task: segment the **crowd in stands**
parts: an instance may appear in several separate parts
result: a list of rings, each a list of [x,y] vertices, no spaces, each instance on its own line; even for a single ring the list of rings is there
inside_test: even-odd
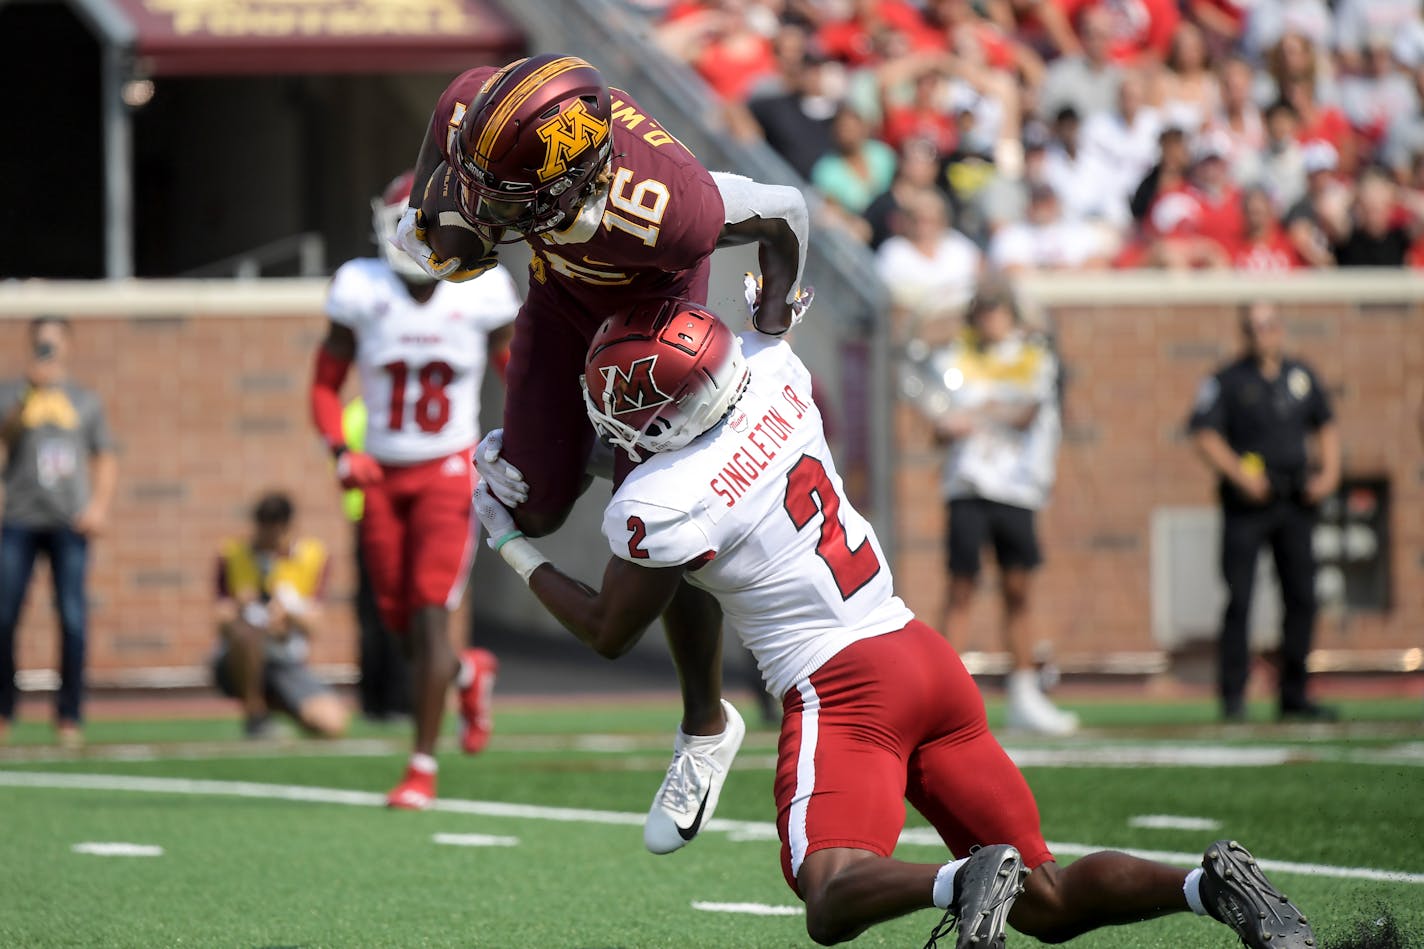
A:
[[[873,248],[904,301],[964,302],[983,267],[1007,271],[1111,267],[1220,268],[1260,271],[1357,266],[1424,266],[1424,24],[1418,0],[1070,0],[638,0],[654,18],[653,36],[666,51],[687,61],[722,98],[733,134],[764,139],[825,197],[836,223]]]

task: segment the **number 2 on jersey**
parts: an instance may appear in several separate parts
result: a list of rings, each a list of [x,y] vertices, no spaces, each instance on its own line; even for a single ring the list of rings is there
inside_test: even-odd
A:
[[[850,548],[839,513],[840,500],[822,462],[811,455],[804,455],[789,472],[784,507],[798,531],[805,529],[819,512],[823,516],[816,551],[829,568],[843,599],[847,600],[879,573],[880,563],[866,536],[855,550]]]
[[[421,431],[430,434],[438,433],[450,419],[450,401],[445,389],[455,377],[455,371],[449,364],[442,361],[433,361],[420,368],[415,375],[420,389],[413,406],[414,421]],[[389,374],[391,383],[388,426],[391,431],[402,431],[405,421],[406,391],[410,368],[405,362],[395,361],[380,367]]]

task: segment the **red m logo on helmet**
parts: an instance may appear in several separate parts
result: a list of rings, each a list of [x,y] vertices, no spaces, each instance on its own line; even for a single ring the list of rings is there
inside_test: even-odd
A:
[[[599,368],[605,379],[603,401],[606,408],[614,415],[639,411],[665,404],[671,401],[671,397],[659,389],[653,377],[653,370],[658,356],[652,355],[634,361],[626,371],[619,365],[604,366]]]

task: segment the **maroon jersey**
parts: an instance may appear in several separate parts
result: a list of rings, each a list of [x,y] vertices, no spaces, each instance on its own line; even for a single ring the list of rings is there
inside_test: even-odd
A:
[[[594,235],[582,243],[558,243],[555,231],[530,238],[533,251],[530,267],[531,297],[543,286],[560,291],[581,305],[582,314],[564,313],[588,341],[606,316],[647,298],[685,295],[716,246],[724,221],[724,203],[709,173],[689,150],[638,107],[626,92],[612,88],[612,182],[601,224]],[[459,75],[444,91],[433,114],[431,131],[441,145],[446,162],[452,162],[458,128],[466,108],[496,69],[482,66]]]

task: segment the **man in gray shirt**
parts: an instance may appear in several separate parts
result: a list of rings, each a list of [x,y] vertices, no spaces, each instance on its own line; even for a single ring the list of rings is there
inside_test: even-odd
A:
[[[1110,112],[1116,105],[1123,71],[1108,58],[1113,31],[1111,15],[1101,6],[1090,6],[1081,15],[1078,26],[1083,48],[1083,54],[1060,57],[1049,66],[1043,82],[1038,106],[1040,118],[1052,122],[1063,108],[1071,107],[1085,120],[1099,112]]]
[[[36,554],[44,552],[49,559],[62,635],[60,679],[56,711],[57,735],[62,744],[75,745],[81,740],[80,730],[86,634],[86,578],[89,540],[104,529],[118,471],[111,436],[97,394],[70,381],[67,371],[72,333],[67,320],[42,315],[30,323],[31,360],[23,379],[0,383],[0,440],[5,448],[3,516],[0,520],[0,741],[5,737],[16,709],[14,638]]]

